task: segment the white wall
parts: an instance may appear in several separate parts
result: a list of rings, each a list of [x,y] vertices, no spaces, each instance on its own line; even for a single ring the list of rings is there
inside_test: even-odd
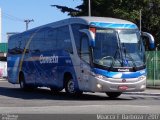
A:
[[[0,77],[7,77],[7,62],[4,62],[0,61]]]
[[[2,16],[1,7],[0,10],[0,44],[2,41]]]

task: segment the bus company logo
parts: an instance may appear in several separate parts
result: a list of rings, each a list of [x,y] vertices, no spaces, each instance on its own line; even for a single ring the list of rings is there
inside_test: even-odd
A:
[[[122,79],[122,82],[126,82],[126,79]]]
[[[40,55],[40,64],[47,64],[58,63],[58,61],[59,57],[54,55],[52,56],[46,56]]]
[[[129,72],[129,69],[118,69],[118,72]]]

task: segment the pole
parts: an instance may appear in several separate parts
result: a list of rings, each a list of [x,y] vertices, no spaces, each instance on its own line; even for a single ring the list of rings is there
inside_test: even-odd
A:
[[[88,0],[88,13],[89,11],[88,15],[91,16],[91,2],[92,1]]]
[[[154,86],[156,86],[156,81],[155,80],[159,79],[158,78],[157,76],[158,76],[157,72],[158,74],[157,70],[158,71],[157,67],[158,63],[157,65],[158,58],[157,53],[158,51],[156,46],[156,50],[155,53],[156,51],[156,56],[155,67],[155,71],[156,73],[155,74]]]
[[[156,74],[156,51],[154,51],[154,64],[153,62],[154,66],[154,75],[153,86],[155,86],[155,82]]]
[[[33,18],[32,20],[27,19],[23,21],[26,23],[26,30],[28,30],[28,27],[30,22],[34,22]]]
[[[140,31],[141,33],[142,25],[142,10],[140,10]]]

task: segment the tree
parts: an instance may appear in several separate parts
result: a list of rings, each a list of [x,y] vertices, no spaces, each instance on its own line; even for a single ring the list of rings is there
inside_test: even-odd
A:
[[[142,31],[150,32],[155,38],[156,42],[156,46],[160,49],[160,32],[159,28],[160,24],[160,0],[91,0],[91,4],[92,8],[91,7],[92,12],[92,16],[93,16],[112,17],[124,19],[134,22],[135,24],[139,25],[140,17],[139,18],[140,9],[142,12]],[[53,5],[53,6],[58,8],[59,9],[63,12],[68,12],[68,15],[71,16],[87,16],[88,14],[88,0],[83,0],[83,3],[75,8],[69,8],[65,6]]]

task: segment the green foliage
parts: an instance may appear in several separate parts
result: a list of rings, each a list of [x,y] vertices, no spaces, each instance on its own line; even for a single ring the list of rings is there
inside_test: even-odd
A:
[[[159,31],[160,21],[160,0],[91,0],[91,4],[92,8],[91,7],[92,15],[93,16],[112,17],[124,19],[131,21],[138,25],[139,25],[140,17],[140,9],[142,12],[142,31],[149,32],[155,37],[157,47],[160,49],[160,45],[158,47],[158,44],[160,44],[160,29]],[[75,8],[71,8],[67,9],[66,8],[65,6],[55,6],[63,12],[68,12],[68,15],[73,16],[87,16],[88,14],[88,0],[83,0],[83,3]]]

